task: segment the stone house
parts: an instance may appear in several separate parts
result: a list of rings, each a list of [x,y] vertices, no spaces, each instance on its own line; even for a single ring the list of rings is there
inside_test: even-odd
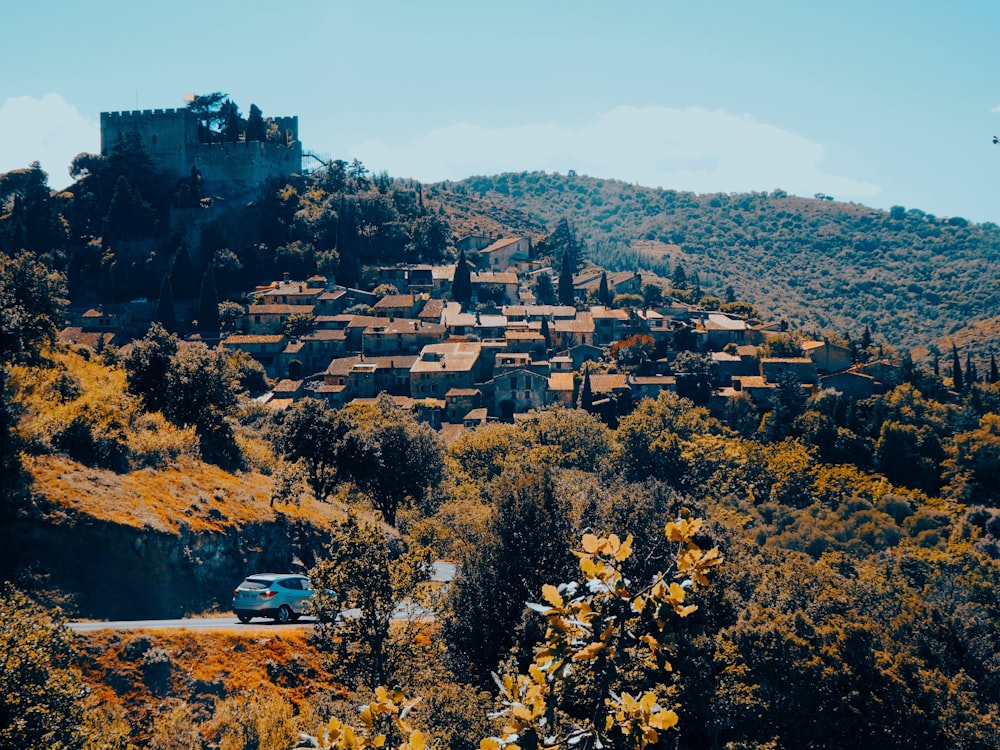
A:
[[[471,389],[482,380],[482,346],[479,342],[453,341],[425,346],[410,368],[410,395],[417,399],[430,397],[444,399],[449,390],[454,388]]]
[[[385,317],[417,318],[427,299],[421,295],[413,294],[386,295],[372,306],[372,311],[374,315]]]
[[[696,320],[695,333],[701,341],[700,348],[709,351],[720,351],[728,344],[742,345],[750,342],[750,327],[745,319],[730,316],[720,312],[710,312]]]
[[[362,334],[362,351],[369,355],[384,355],[396,353],[416,354],[426,345],[441,342],[446,336],[446,327],[440,323],[431,323],[414,319],[397,318],[384,325],[374,325],[366,327]]]
[[[494,411],[502,419],[509,420],[517,413],[544,408],[549,402],[549,377],[524,369],[507,371],[493,379]]]
[[[243,351],[262,365],[268,377],[274,378],[285,373],[278,371],[282,369],[282,354],[288,342],[288,338],[282,334],[237,334],[228,336],[220,342],[219,347],[222,349]]]
[[[394,396],[406,395],[409,391],[410,369],[418,357],[414,355],[376,356],[356,355],[332,360],[324,374],[324,382],[326,386],[340,387],[335,396],[342,403],[357,398],[373,398],[384,391]]]
[[[513,304],[518,301],[519,280],[516,273],[508,272],[483,271],[471,274],[472,297],[481,300],[488,298],[486,287],[497,288],[501,289],[501,298],[499,304],[504,305]]]
[[[852,354],[849,348],[829,342],[825,339],[821,341],[806,341],[802,343],[802,349],[805,355],[812,359],[815,363],[819,372],[825,374],[840,372],[851,368],[853,364]]]
[[[479,265],[483,268],[495,271],[503,271],[516,264],[517,260],[530,258],[531,246],[531,241],[529,237],[516,237],[512,238],[499,239],[479,251]]]
[[[555,319],[549,325],[553,348],[560,349],[568,349],[580,345],[595,345],[594,320],[589,312],[579,312],[574,319]]]
[[[590,307],[590,313],[593,323],[594,331],[592,343],[596,346],[608,346],[615,342],[626,338],[634,332],[636,327],[627,309],[609,308],[599,305]]]
[[[814,385],[820,382],[815,362],[808,357],[796,357],[794,358],[761,358],[760,363],[760,374],[767,383],[777,384],[783,375],[789,374],[793,376],[802,384]]]
[[[248,307],[248,326],[250,334],[274,334],[282,332],[286,322],[292,315],[313,315],[315,310],[314,306],[310,304],[253,304]]]
[[[856,400],[870,397],[877,394],[885,392],[885,386],[873,377],[857,371],[845,371],[820,377],[820,385],[823,390],[833,390],[838,392],[848,399]]]

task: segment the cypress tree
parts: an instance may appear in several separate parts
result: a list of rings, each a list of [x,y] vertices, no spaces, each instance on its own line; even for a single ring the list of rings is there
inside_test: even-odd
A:
[[[977,370],[971,356],[971,350],[967,354],[965,370],[965,380],[970,386],[978,381],[978,375]]]
[[[463,308],[470,304],[472,295],[471,278],[470,270],[463,250],[460,251],[453,278],[452,285],[452,299],[461,304]]]
[[[952,368],[953,388],[957,391],[962,391],[964,387],[963,375],[959,356],[956,345],[953,342],[952,349]]]
[[[174,305],[174,294],[170,276],[169,274],[165,274],[162,281],[157,309],[157,321],[169,332],[176,332],[176,317]]]
[[[552,345],[552,341],[550,327],[548,322],[548,318],[543,318],[541,323],[540,332],[543,337],[544,336],[546,349],[551,349]]]
[[[218,296],[214,276],[214,268],[210,265],[203,274],[200,293],[199,320],[199,329],[203,335],[214,337],[218,336],[220,326],[218,310]]]
[[[612,300],[609,288],[606,272],[602,272],[598,292],[598,298],[601,303],[606,306],[610,306]]]
[[[590,377],[590,369],[589,363],[585,366],[583,383],[581,387],[579,402],[580,408],[590,412],[593,407],[593,395]]]
[[[181,299],[188,299],[194,297],[195,291],[195,274],[193,264],[188,249],[186,241],[182,240],[173,261],[171,272],[172,291]]]
[[[562,257],[562,266],[559,279],[558,288],[558,296],[560,304],[570,306],[575,305],[575,295],[573,281],[573,268],[571,254],[565,251]]]
[[[998,369],[995,354],[991,351],[990,360],[990,369],[989,380],[990,384],[997,383],[1000,379],[1000,373],[998,373]]]

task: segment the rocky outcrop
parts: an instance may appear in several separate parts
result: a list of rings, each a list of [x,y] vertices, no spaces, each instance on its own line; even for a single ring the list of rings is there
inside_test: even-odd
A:
[[[97,619],[134,619],[172,617],[215,610],[228,611],[234,587],[249,573],[303,571],[311,567],[328,536],[316,526],[278,514],[273,520],[215,531],[196,531],[182,525],[178,533],[121,525],[77,514],[61,514],[40,519],[26,517],[10,521],[6,530],[9,543],[0,554],[3,575],[27,589],[34,583],[48,591],[57,591],[72,616]]]

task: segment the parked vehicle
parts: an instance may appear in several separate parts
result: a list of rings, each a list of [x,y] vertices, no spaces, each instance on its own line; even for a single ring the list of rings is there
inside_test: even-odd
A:
[[[249,576],[233,591],[233,609],[240,622],[247,623],[254,617],[269,617],[280,623],[295,622],[308,608],[313,591],[309,580],[306,576],[297,574],[285,574],[263,573]]]

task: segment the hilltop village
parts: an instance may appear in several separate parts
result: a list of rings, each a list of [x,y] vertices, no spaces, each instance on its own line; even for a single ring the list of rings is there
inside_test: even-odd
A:
[[[470,306],[453,300],[452,284],[458,265],[395,265],[372,269],[373,290],[344,287],[325,277],[283,278],[253,290],[231,328],[210,344],[244,352],[261,364],[274,387],[256,398],[278,410],[298,399],[312,396],[336,407],[386,392],[448,437],[489,420],[509,421],[550,405],[585,408],[613,424],[639,401],[671,390],[721,413],[730,398],[745,393],[763,407],[784,378],[793,377],[805,390],[832,388],[853,399],[871,396],[898,380],[900,368],[885,360],[860,364],[849,346],[791,335],[776,324],[765,324],[736,314],[703,309],[660,295],[657,304],[644,305],[643,289],[661,281],[635,272],[609,273],[595,268],[573,275],[575,305],[537,304],[533,290],[538,275],[552,273],[531,258],[531,238],[465,237],[459,244],[463,259],[467,250],[472,294]],[[62,332],[62,339],[98,348],[119,343],[127,331],[143,331],[152,321],[155,305],[142,301],[87,311]],[[760,347],[776,339],[795,342],[794,356],[760,356]],[[691,371],[677,371],[678,355],[684,351],[703,355],[687,359]],[[611,304],[593,304],[604,294],[616,301]]]

